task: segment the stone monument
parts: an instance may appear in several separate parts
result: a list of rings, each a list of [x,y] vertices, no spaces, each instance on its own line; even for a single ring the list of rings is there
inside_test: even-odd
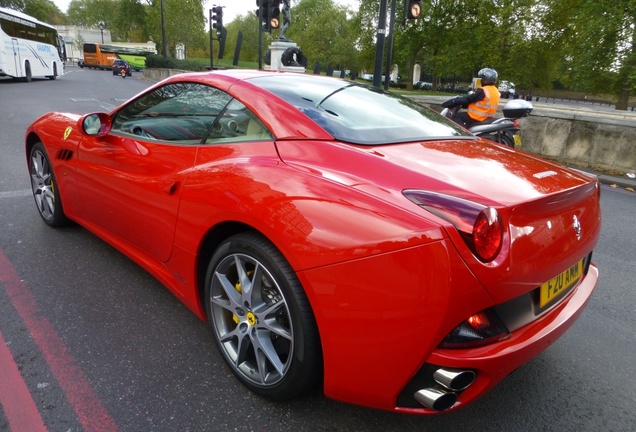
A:
[[[269,62],[265,68],[267,70],[288,71],[304,73],[308,62],[307,58],[303,55],[301,50],[295,42],[285,37],[285,34],[291,24],[291,13],[290,0],[280,0],[281,8],[281,12],[283,19],[281,30],[277,39],[275,39],[269,47],[269,52],[266,58],[269,57]]]

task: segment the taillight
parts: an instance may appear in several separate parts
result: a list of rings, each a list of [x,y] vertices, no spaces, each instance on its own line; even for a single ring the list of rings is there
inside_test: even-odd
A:
[[[485,263],[493,261],[497,256],[503,244],[504,231],[502,222],[496,209],[475,202],[452,196],[429,191],[413,190],[403,190],[404,196],[421,207],[453,224],[478,259]]]
[[[486,310],[472,316],[463,322],[447,335],[439,346],[440,348],[455,349],[476,347],[499,341],[510,337],[510,332],[494,312],[490,310]]]
[[[503,229],[501,221],[496,210],[492,207],[488,207],[479,212],[473,227],[473,231],[472,235],[474,248],[476,253],[483,261],[488,262],[493,260],[497,255],[501,249],[503,238]]]

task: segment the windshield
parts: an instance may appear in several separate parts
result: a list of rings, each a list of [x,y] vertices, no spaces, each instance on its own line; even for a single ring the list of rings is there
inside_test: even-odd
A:
[[[320,78],[298,74],[298,76],[275,76],[254,78],[252,82],[279,96],[312,119],[338,140],[359,144],[372,145],[438,139],[446,139],[472,136],[453,122],[425,107],[407,98],[364,85],[333,78]]]

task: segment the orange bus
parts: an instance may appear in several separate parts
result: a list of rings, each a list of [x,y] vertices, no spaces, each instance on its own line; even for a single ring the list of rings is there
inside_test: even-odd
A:
[[[125,47],[112,44],[88,43],[83,44],[84,60],[79,63],[79,67],[84,67],[111,70],[113,62],[118,59],[126,60],[134,70],[139,71],[145,68],[146,56],[157,52],[147,48]]]

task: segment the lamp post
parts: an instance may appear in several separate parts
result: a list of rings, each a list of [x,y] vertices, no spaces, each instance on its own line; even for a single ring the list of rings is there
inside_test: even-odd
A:
[[[101,33],[101,39],[102,45],[104,42],[104,37],[103,33],[104,27],[105,25],[103,21],[100,21],[98,25]]]
[[[373,80],[373,86],[380,89],[382,85],[382,65],[384,54],[384,49],[386,33],[387,5],[388,7],[387,0],[380,0],[380,7],[377,33],[376,40],[376,47]]]
[[[162,42],[162,54],[165,59],[167,56],[166,37],[165,30],[164,15],[163,0],[161,0],[160,3],[161,26]]]

